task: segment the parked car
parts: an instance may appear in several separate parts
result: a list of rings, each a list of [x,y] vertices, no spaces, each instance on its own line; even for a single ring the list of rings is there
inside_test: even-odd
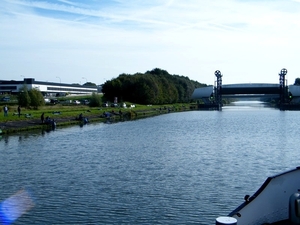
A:
[[[86,99],[82,101],[82,104],[87,105],[89,104],[89,100],[86,100]]]
[[[58,99],[50,99],[50,103],[53,104],[53,105],[58,103],[59,102]]]
[[[102,107],[108,107],[108,103],[104,103],[103,102]]]
[[[2,101],[6,102],[10,101],[10,97],[4,96],[6,97],[2,97],[1,100]]]
[[[73,103],[74,104],[78,105],[81,104],[80,101],[76,100],[74,100]]]
[[[118,107],[118,104],[114,103],[113,104],[112,102],[111,107]]]

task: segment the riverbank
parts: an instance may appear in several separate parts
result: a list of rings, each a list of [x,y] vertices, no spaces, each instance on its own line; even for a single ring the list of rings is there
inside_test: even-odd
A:
[[[185,107],[150,107],[146,109],[134,110],[127,110],[121,113],[115,113],[114,110],[106,110],[107,114],[105,114],[101,111],[99,112],[91,110],[87,111],[82,115],[88,119],[89,123],[102,122],[114,122],[130,120],[137,119],[159,115],[173,112],[186,111],[191,109]],[[22,119],[16,120],[9,119],[0,122],[0,134],[5,135],[33,130],[44,129],[44,130],[53,128],[50,125],[43,123],[39,117],[29,117],[22,115]],[[67,116],[60,113],[53,112],[50,118],[55,120],[56,127],[60,127],[74,125],[79,125],[83,123],[83,121],[78,119],[78,117],[73,115]]]

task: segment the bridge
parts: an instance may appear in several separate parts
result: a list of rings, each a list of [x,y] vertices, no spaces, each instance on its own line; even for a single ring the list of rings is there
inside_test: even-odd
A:
[[[298,101],[300,101],[300,86],[294,85],[286,85],[285,74],[286,76],[287,70],[283,68],[279,74],[279,84],[263,83],[254,83],[232,84],[222,85],[222,76],[221,72],[217,70],[215,73],[217,80],[215,86],[211,86],[199,88],[195,89],[192,95],[192,99],[197,100],[201,100],[205,103],[201,105],[208,108],[215,108],[221,111],[223,103],[222,100],[224,98],[228,99],[229,98],[241,99],[242,98],[255,98],[261,100],[268,100],[272,99],[276,101],[281,109]]]

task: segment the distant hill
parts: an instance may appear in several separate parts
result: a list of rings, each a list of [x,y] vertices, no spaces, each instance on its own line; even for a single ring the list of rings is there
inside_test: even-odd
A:
[[[171,75],[165,70],[157,68],[144,73],[128,74],[122,74],[118,77],[107,82],[103,85],[102,90],[104,94],[104,98],[109,101],[113,101],[116,96],[119,101],[127,101],[139,104],[160,104],[181,103],[185,103],[190,102],[192,94],[195,88],[204,87],[208,85],[202,84],[196,81],[191,80],[187,77],[178,75]]]

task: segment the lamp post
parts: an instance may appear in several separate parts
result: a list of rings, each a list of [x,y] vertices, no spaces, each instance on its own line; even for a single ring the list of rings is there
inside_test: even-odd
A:
[[[25,77],[22,75],[19,76],[23,77],[23,86],[24,87],[20,87],[18,84],[19,88],[18,86],[19,91],[19,93],[21,89],[24,88],[25,84]],[[27,89],[27,84],[26,87]]]
[[[86,84],[87,83],[87,79],[84,77],[81,78],[86,80]]]
[[[86,80],[86,83],[84,84],[87,84],[87,79],[84,77],[81,78]],[[84,93],[86,92],[84,91],[83,91]]]
[[[61,78],[57,76],[56,79],[57,77],[60,81],[59,92],[61,92]]]

